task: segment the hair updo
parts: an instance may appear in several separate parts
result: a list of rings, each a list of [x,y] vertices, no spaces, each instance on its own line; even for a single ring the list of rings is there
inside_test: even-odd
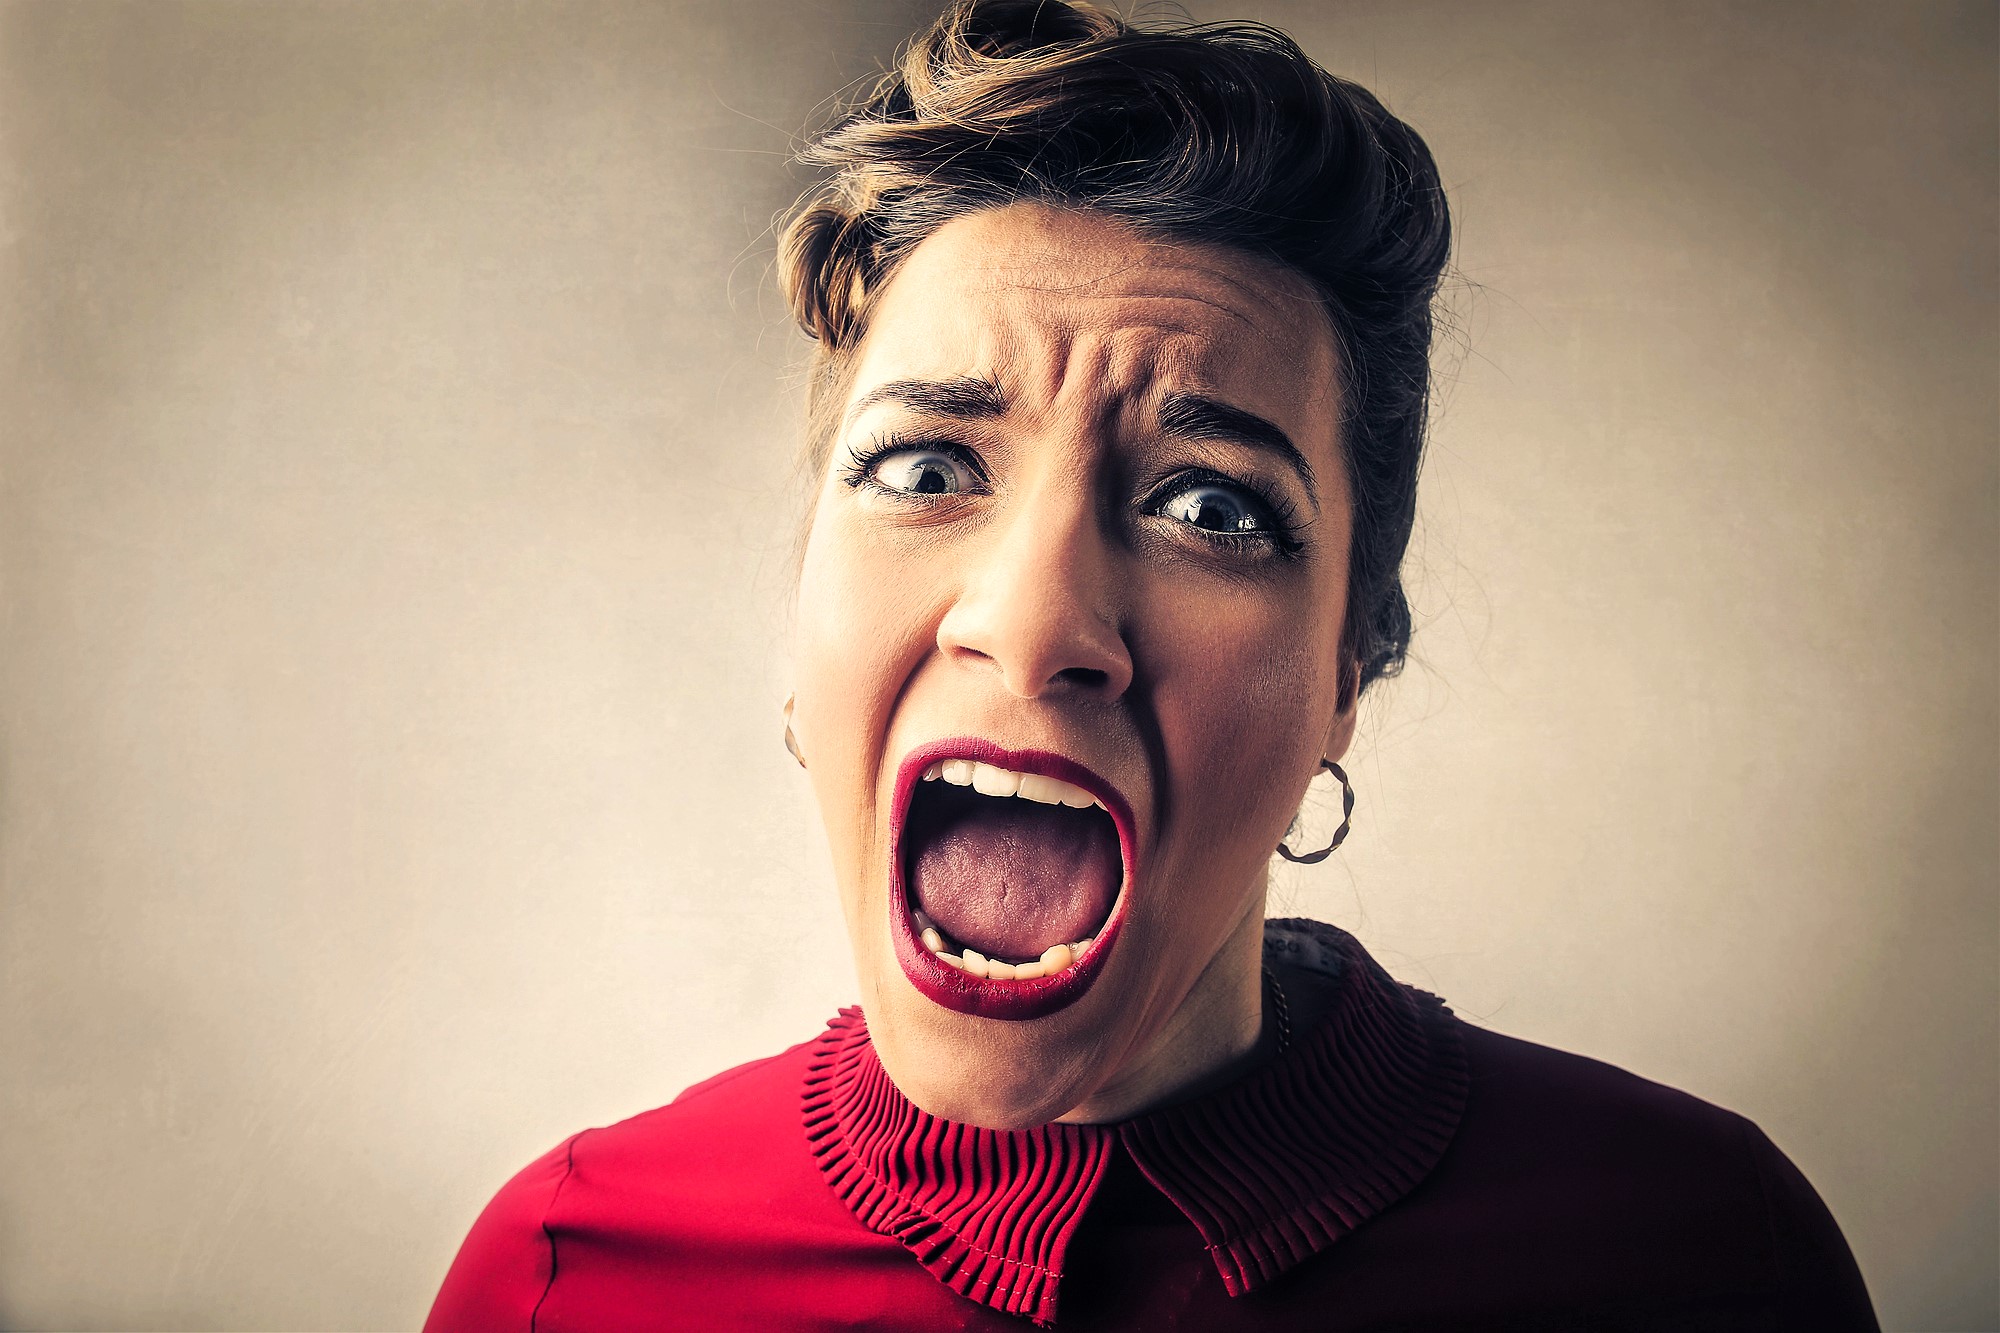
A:
[[[1144,30],[1081,0],[959,0],[908,46],[897,65],[802,152],[802,161],[827,173],[790,219],[781,242],[780,274],[795,318],[816,344],[810,391],[809,466],[823,469],[872,300],[904,257],[946,222],[975,211],[1027,200],[1107,214],[1163,241],[1222,246],[1279,263],[1305,276],[1322,296],[1340,351],[1341,442],[1353,499],[1348,612],[1340,641],[1363,686],[1402,667],[1412,627],[1399,569],[1410,537],[1429,397],[1433,304],[1449,250],[1449,214],[1435,165],[1423,140],[1362,87],[1324,72],[1285,34],[1260,24],[1220,24]]]

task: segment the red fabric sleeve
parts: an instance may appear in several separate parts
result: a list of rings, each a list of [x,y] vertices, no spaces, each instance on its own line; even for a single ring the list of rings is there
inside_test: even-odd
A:
[[[578,1133],[526,1167],[505,1184],[477,1218],[448,1272],[423,1328],[426,1333],[529,1333],[536,1309],[553,1280],[553,1247],[543,1222],[571,1173],[573,1147]]]

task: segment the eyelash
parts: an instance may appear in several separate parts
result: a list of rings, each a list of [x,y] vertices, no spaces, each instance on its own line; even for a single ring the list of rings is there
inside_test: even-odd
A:
[[[1205,468],[1190,468],[1174,474],[1155,486],[1144,505],[1146,513],[1156,515],[1167,500],[1187,489],[1205,485],[1247,493],[1264,511],[1270,524],[1269,531],[1258,533],[1227,533],[1189,526],[1201,539],[1222,550],[1248,552],[1261,548],[1273,548],[1280,557],[1289,559],[1298,555],[1304,548],[1295,506],[1283,495],[1264,486]]]
[[[1245,492],[1267,512],[1272,528],[1262,533],[1226,533],[1184,525],[1200,539],[1218,550],[1249,555],[1268,547],[1283,559],[1295,558],[1303,548],[1295,507],[1286,497],[1265,487],[1202,467],[1179,471],[1155,485],[1144,504],[1144,511],[1154,517],[1167,499],[1192,486],[1211,485]],[[891,433],[871,437],[867,448],[851,454],[841,471],[842,483],[853,489],[865,489],[899,502],[926,504],[933,500],[882,485],[874,476],[874,469],[885,460],[903,452],[934,452],[948,455],[963,464],[984,488],[989,477],[974,450],[951,440],[907,437]]]
[[[868,448],[857,453],[850,452],[850,460],[842,469],[842,481],[852,489],[865,489],[901,501],[916,499],[918,503],[928,503],[926,499],[881,484],[874,478],[874,470],[883,461],[897,454],[907,452],[933,452],[947,455],[964,465],[982,487],[989,481],[988,476],[976,454],[965,446],[950,440],[913,438],[892,434],[871,437]]]

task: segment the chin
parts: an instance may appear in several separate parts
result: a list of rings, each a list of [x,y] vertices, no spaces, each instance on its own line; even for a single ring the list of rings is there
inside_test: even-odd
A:
[[[870,1031],[878,1055],[894,1083],[919,1109],[948,1121],[994,1129],[1019,1130],[1054,1122],[1084,1102],[1097,1090],[1091,1074],[1105,1067],[1100,1043],[1092,1040],[1079,1045],[1056,1034],[1036,1032],[1037,1024],[942,1015],[922,996],[905,991],[902,1004],[888,1004],[871,1020]]]

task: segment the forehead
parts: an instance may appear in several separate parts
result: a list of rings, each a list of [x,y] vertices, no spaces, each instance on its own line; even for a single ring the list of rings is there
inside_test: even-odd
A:
[[[1336,354],[1332,330],[1321,301],[1306,279],[1276,264],[1216,247],[1152,240],[1111,217],[1033,204],[1017,204],[956,218],[917,246],[876,299],[849,399],[888,379],[975,375],[998,380],[1010,402],[1030,411],[1114,409],[1176,390],[1205,392],[1281,424],[1306,449],[1311,441],[1331,452],[1337,419]]]

